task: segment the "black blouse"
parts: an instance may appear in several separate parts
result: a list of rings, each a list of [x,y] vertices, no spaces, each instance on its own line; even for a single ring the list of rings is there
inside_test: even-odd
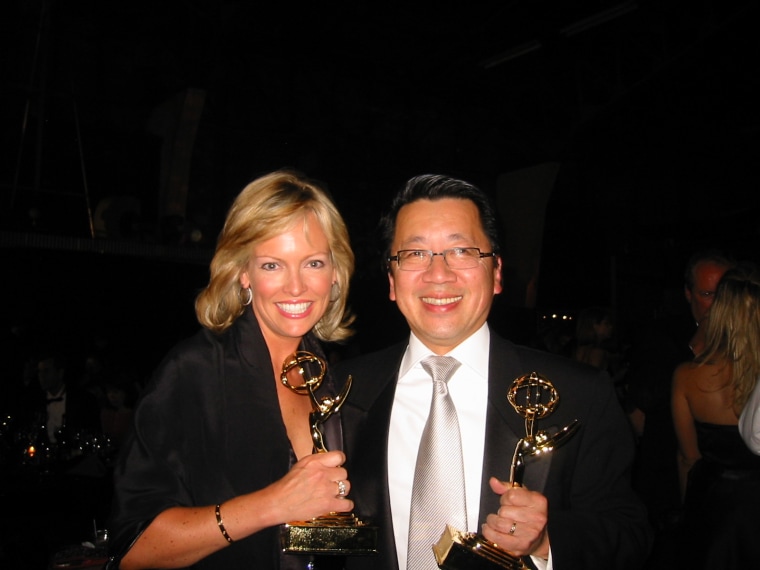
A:
[[[109,529],[113,568],[139,535],[159,513],[173,506],[208,506],[263,488],[284,476],[296,460],[286,433],[273,380],[270,356],[258,323],[251,310],[246,310],[226,332],[217,335],[205,329],[173,348],[161,363],[135,411],[132,432],[123,446],[115,472],[115,497]],[[235,542],[194,565],[196,569],[307,568],[308,557],[281,554],[278,527],[272,527]],[[333,416],[324,426],[327,447],[332,450],[341,448],[340,421]],[[320,353],[318,342],[311,334],[303,342],[304,349]],[[329,373],[320,391],[335,394]]]

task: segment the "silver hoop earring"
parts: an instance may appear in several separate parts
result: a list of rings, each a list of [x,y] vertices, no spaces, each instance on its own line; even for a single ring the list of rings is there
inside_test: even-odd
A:
[[[239,300],[243,306],[247,306],[251,304],[253,296],[252,291],[250,287],[246,288],[241,288],[239,292]],[[247,292],[247,299],[243,300],[243,292]]]
[[[329,301],[331,302],[335,302],[339,299],[341,294],[341,290],[340,285],[336,282],[332,284],[331,288]]]

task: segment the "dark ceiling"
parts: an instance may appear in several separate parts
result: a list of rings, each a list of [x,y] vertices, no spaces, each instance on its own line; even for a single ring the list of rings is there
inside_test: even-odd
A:
[[[489,3],[268,3],[236,1],[134,2],[6,0],[5,47],[1,114],[3,153],[0,181],[3,191],[1,229],[92,237],[92,222],[109,202],[132,214],[109,226],[110,236],[137,241],[212,244],[231,198],[254,176],[279,167],[292,166],[327,182],[349,221],[360,258],[369,257],[373,237],[370,230],[391,193],[410,175],[433,171],[464,177],[494,192],[499,174],[547,163],[559,163],[559,172],[546,211],[541,280],[556,283],[585,274],[605,280],[611,258],[632,287],[651,278],[652,268],[677,274],[686,251],[714,243],[754,256],[760,241],[757,162],[759,146],[758,2],[746,0],[692,2],[683,0],[618,1],[522,0]],[[568,304],[559,286],[544,294],[552,303]],[[566,289],[576,295],[599,289],[582,282]]]

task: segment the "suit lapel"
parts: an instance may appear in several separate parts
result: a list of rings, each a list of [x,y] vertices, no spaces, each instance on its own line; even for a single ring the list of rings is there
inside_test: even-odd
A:
[[[343,433],[346,444],[347,466],[352,483],[351,497],[355,502],[355,513],[358,517],[378,526],[378,566],[391,569],[397,568],[397,559],[392,522],[388,484],[387,450],[389,425],[399,366],[406,344],[402,344],[384,351],[368,362],[362,362],[361,368],[340,367],[340,375],[351,374],[354,382],[352,391],[340,413],[344,428]],[[372,382],[367,382],[364,378],[372,378]]]

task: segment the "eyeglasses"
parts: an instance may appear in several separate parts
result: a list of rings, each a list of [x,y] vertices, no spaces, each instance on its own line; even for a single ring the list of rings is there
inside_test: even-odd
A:
[[[494,252],[484,253],[477,247],[459,247],[446,249],[440,253],[436,253],[431,250],[412,249],[408,250],[399,250],[396,255],[387,258],[387,262],[396,261],[400,270],[407,271],[420,271],[427,270],[432,264],[434,256],[442,256],[450,269],[469,269],[477,267],[480,259],[487,257],[495,257],[498,255]]]

